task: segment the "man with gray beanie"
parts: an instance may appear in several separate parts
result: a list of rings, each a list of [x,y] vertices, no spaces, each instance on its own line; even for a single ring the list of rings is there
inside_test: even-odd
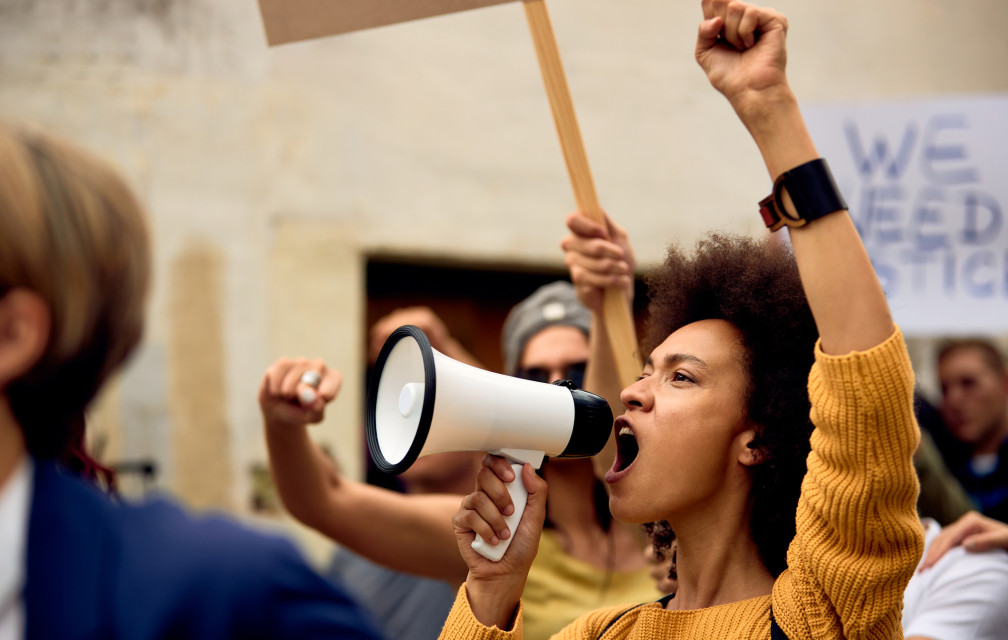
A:
[[[570,379],[579,387],[583,385],[586,360],[574,361],[565,369],[551,371],[522,362],[522,355],[529,340],[549,327],[572,327],[581,331],[586,340],[590,334],[591,314],[578,300],[573,285],[564,281],[557,281],[541,287],[511,310],[504,323],[502,333],[502,344],[506,374],[542,382],[552,382],[557,379]]]

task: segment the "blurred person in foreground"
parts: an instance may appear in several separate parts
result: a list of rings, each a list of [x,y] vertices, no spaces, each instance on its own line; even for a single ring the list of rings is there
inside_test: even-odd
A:
[[[222,517],[193,517],[166,499],[140,504],[125,504],[96,487],[100,469],[84,450],[84,413],[91,400],[134,350],[141,337],[150,268],[148,226],[140,206],[124,182],[107,164],[61,140],[24,128],[0,124],[0,302],[0,541],[6,551],[0,559],[0,638],[120,638],[124,640],[259,638],[339,638],[371,640],[380,636],[348,597],[309,569],[289,541],[248,531]]]

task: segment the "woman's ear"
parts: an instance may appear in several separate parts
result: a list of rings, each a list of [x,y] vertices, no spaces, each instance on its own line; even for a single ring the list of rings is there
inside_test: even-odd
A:
[[[764,463],[764,455],[763,450],[754,446],[756,435],[755,427],[746,430],[739,434],[736,440],[739,449],[738,460],[743,466],[755,466]]]
[[[48,306],[41,296],[31,290],[14,288],[0,298],[0,388],[6,387],[9,383],[28,372],[40,359],[44,353],[48,344],[51,330],[51,316]]]

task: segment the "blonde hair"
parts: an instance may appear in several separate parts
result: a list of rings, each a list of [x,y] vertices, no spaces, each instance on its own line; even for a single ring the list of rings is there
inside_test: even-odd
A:
[[[33,455],[62,456],[73,445],[71,433],[63,433],[80,415],[106,379],[130,354],[141,337],[150,268],[148,229],[141,205],[114,169],[105,162],[71,144],[35,130],[0,122],[0,259],[0,289],[25,288],[43,297],[51,314],[51,336],[46,351],[30,372],[10,384],[6,393]]]

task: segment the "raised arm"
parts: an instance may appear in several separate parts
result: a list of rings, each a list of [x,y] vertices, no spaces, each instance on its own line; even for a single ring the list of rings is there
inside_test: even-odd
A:
[[[724,94],[758,145],[775,186],[772,197],[760,203],[765,222],[787,221],[802,284],[819,333],[821,352],[817,352],[807,383],[814,429],[795,519],[797,532],[787,551],[787,569],[776,581],[773,592],[774,616],[790,638],[818,638],[825,624],[837,629],[837,637],[892,637],[898,633],[903,593],[922,549],[922,532],[915,508],[918,485],[911,459],[919,437],[912,406],[913,373],[906,350],[894,325],[883,292],[865,250],[830,175],[818,157],[785,74],[787,20],[776,11],[732,0],[705,0],[695,56],[714,87]]]
[[[466,577],[466,566],[459,555],[450,524],[461,497],[457,495],[404,495],[344,478],[309,436],[306,426],[323,420],[325,406],[338,395],[342,379],[338,371],[328,369],[322,360],[280,359],[267,369],[259,389],[259,400],[263,415],[271,469],[280,497],[291,514],[300,521],[363,556],[396,570],[441,579],[458,584]],[[317,390],[301,381],[302,375],[309,370],[318,372],[321,378]]]
[[[713,86],[725,96],[758,145],[770,175],[776,181],[782,174],[819,158],[785,74],[787,19],[775,10],[728,0],[706,0],[703,4],[704,21],[700,27],[696,52],[697,59]],[[839,355],[867,349],[881,343],[893,333],[894,327],[884,294],[851,219],[842,208],[801,227],[789,227],[793,248],[807,297],[820,333],[824,353]],[[786,186],[781,193],[787,214],[797,218],[796,207]]]

